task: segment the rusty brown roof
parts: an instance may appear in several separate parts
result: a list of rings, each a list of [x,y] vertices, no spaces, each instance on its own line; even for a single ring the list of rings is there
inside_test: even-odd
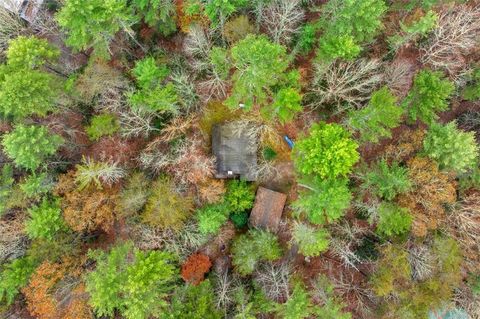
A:
[[[286,195],[263,187],[259,187],[256,196],[255,203],[250,216],[249,222],[252,227],[264,228],[273,232],[277,232],[286,200]]]

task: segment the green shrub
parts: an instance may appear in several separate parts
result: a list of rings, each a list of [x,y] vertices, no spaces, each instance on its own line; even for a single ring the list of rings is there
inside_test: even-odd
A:
[[[353,141],[349,132],[339,125],[334,123],[328,124],[322,122],[312,125],[308,136],[297,141],[292,154],[296,170],[303,175],[316,174],[323,178],[334,178],[338,176],[344,176],[350,173],[353,165],[359,160],[358,145]]]
[[[227,204],[220,203],[216,204],[207,205],[197,210],[196,217],[198,221],[198,225],[199,229],[202,234],[217,234],[222,226],[228,219],[229,212]]]
[[[86,50],[93,46],[96,54],[102,57],[109,57],[109,47],[111,42],[119,31],[130,28],[137,20],[132,9],[125,0],[67,0],[58,13],[56,17],[59,24],[67,34],[66,44],[78,51],[82,50]]]
[[[360,176],[363,182],[362,188],[369,190],[375,195],[387,200],[392,200],[399,194],[406,193],[413,187],[408,175],[408,169],[399,165],[399,163],[393,162],[390,166],[385,159],[381,159],[376,165]]]
[[[277,156],[277,152],[276,154],[275,150],[270,147],[265,147],[262,153],[264,160],[269,161],[273,161]]]
[[[438,117],[437,112],[448,110],[448,99],[451,95],[453,93],[454,87],[453,83],[443,78],[443,74],[440,72],[435,72],[427,70],[422,70],[415,76],[412,89],[402,103],[402,105],[406,110],[411,121],[420,120],[427,124],[433,123]]]
[[[62,216],[59,198],[50,201],[44,198],[39,206],[35,206],[29,209],[28,212],[30,216],[30,219],[26,221],[25,230],[29,237],[33,239],[41,238],[42,239],[53,240],[56,234],[59,232],[67,229]]]
[[[119,130],[120,126],[119,122],[117,118],[114,114],[102,114],[96,115],[92,118],[90,125],[86,127],[86,131],[90,139],[90,140],[97,141],[100,137],[104,136],[108,136],[112,135]]]
[[[251,185],[249,185],[246,181],[234,180],[230,180],[227,185],[227,191],[225,195],[225,202],[228,206],[228,210],[231,212],[238,213],[251,209],[253,205],[255,197],[255,192]]]
[[[237,229],[241,229],[245,227],[248,223],[249,217],[249,213],[245,211],[241,212],[239,212],[231,213],[229,217],[232,222]]]
[[[232,262],[237,272],[243,276],[253,273],[259,261],[272,261],[280,258],[282,254],[282,250],[275,235],[266,231],[254,229],[245,234],[243,234],[236,238],[232,246],[231,251],[233,260]]]
[[[229,76],[230,68],[230,62],[227,50],[221,47],[214,47],[210,50],[209,55],[209,60],[215,74],[219,76],[219,78],[223,80],[227,80]]]
[[[423,142],[424,150],[427,155],[440,164],[440,168],[454,171],[460,173],[473,169],[477,166],[479,153],[479,148],[476,142],[474,132],[465,132],[457,128],[456,122],[451,122],[444,125],[436,123],[432,124],[429,129]]]
[[[298,245],[300,253],[305,256],[310,257],[319,256],[320,254],[328,249],[330,235],[328,231],[324,229],[317,229],[314,227],[308,225],[308,224],[296,222],[293,227],[292,232],[292,242]]]
[[[409,212],[407,208],[404,208],[391,203],[382,203],[378,209],[378,221],[376,231],[382,235],[389,236],[398,235],[402,235],[409,232],[412,222],[412,217]]]
[[[215,296],[212,285],[208,279],[197,285],[186,285],[177,287],[173,293],[171,302],[168,311],[166,311],[159,317],[162,319],[219,319],[223,317],[215,305]]]
[[[359,110],[355,110],[349,113],[347,121],[347,126],[354,131],[358,131],[360,134],[360,141],[365,142],[378,143],[381,138],[391,138],[391,129],[392,129],[400,125],[402,116],[404,112],[402,108],[396,105],[396,97],[391,93],[387,87],[385,87],[373,93],[369,104],[364,108]]]
[[[290,122],[293,120],[297,113],[301,112],[303,109],[302,104],[301,106],[302,97],[301,93],[297,89],[289,87],[280,89],[276,94],[272,104],[271,104],[266,107],[262,108],[262,112],[265,117],[272,119],[278,117],[279,121],[283,124]]]
[[[174,259],[172,254],[160,251],[151,251],[145,252],[134,248],[128,243],[113,248],[107,253],[99,250],[90,252],[89,256],[96,260],[96,269],[92,272],[88,273],[86,277],[86,290],[90,296],[89,303],[93,308],[97,316],[113,316],[116,310],[127,319],[146,319],[152,316],[160,316],[167,304],[165,299],[172,290],[178,275],[173,263]]]
[[[58,58],[61,52],[56,48],[49,44],[47,40],[38,38],[33,36],[26,37],[24,36],[18,36],[18,37],[10,41],[8,49],[6,53],[9,68],[10,67],[16,69],[28,68],[33,69],[37,68],[43,65],[47,62],[51,62]]]
[[[313,177],[306,179],[300,180],[299,184],[306,189],[300,192],[297,200],[291,204],[294,209],[296,214],[305,214],[307,218],[311,223],[318,224],[332,223],[340,218],[344,215],[345,210],[349,207],[352,195],[348,187],[348,180],[343,178],[331,179],[322,179],[318,177]]]
[[[4,135],[2,143],[5,152],[14,162],[17,166],[34,171],[40,166],[47,157],[54,154],[59,146],[63,143],[63,139],[57,135],[51,135],[46,127],[40,126],[33,126],[17,125],[12,132]]]
[[[267,101],[269,89],[278,84],[284,79],[289,63],[285,47],[271,42],[265,35],[259,36],[249,34],[245,38],[234,45],[231,50],[232,59],[236,70],[233,76],[233,87],[231,95],[224,103],[231,108],[238,108],[240,104],[244,104],[246,109],[249,110],[255,105],[262,105]]]
[[[463,89],[461,94],[464,99],[469,101],[473,101],[480,100],[480,67],[476,67],[473,71],[471,76],[469,77],[468,82],[464,89]]]
[[[140,15],[143,19],[150,27],[155,28],[162,34],[165,36],[168,36],[176,31],[176,8],[175,4],[173,0],[133,0],[131,4],[138,11]]]
[[[0,76],[0,115],[6,119],[20,120],[31,115],[45,116],[49,112],[55,110],[55,101],[57,97],[57,91],[54,85],[54,76],[40,71],[25,69],[20,69],[4,74],[3,80]]]
[[[28,257],[23,257],[14,260],[7,264],[2,266],[2,270],[0,274],[0,301],[6,300],[5,301],[7,305],[11,305],[22,287],[26,286],[31,275],[35,269],[35,263],[32,258]]]

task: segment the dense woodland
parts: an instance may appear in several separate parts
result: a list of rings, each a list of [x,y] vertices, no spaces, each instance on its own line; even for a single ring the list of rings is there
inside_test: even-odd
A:
[[[0,5],[0,311],[2,318],[79,319],[104,318],[238,319],[271,318],[369,319],[480,318],[480,4],[475,1],[417,0],[46,0],[30,23]],[[254,181],[215,179],[215,161],[211,147],[212,126],[226,122],[235,131],[250,136],[258,155]],[[251,227],[248,220],[259,185],[288,195],[278,232]],[[283,138],[294,141],[293,149]]]

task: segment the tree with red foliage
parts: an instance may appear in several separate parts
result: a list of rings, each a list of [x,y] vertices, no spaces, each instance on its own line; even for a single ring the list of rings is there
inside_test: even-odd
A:
[[[181,276],[185,282],[195,285],[197,285],[204,280],[204,276],[210,269],[212,265],[209,257],[201,253],[197,253],[190,256],[185,262],[182,266],[181,271]]]

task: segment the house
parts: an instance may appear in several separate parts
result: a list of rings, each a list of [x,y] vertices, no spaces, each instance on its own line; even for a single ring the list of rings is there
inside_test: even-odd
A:
[[[27,22],[32,23],[35,19],[35,18],[43,3],[43,0],[0,0],[0,5],[6,9],[18,15]]]
[[[287,195],[263,187],[259,187],[257,191],[255,202],[249,220],[250,227],[262,228],[273,232],[277,232],[285,204]]]
[[[251,136],[244,131],[237,131],[234,123],[220,124],[215,125],[212,130],[212,147],[213,153],[216,159],[216,172],[215,177],[220,179],[235,178],[240,178],[247,181],[255,181],[257,169],[257,141],[253,140]]]

